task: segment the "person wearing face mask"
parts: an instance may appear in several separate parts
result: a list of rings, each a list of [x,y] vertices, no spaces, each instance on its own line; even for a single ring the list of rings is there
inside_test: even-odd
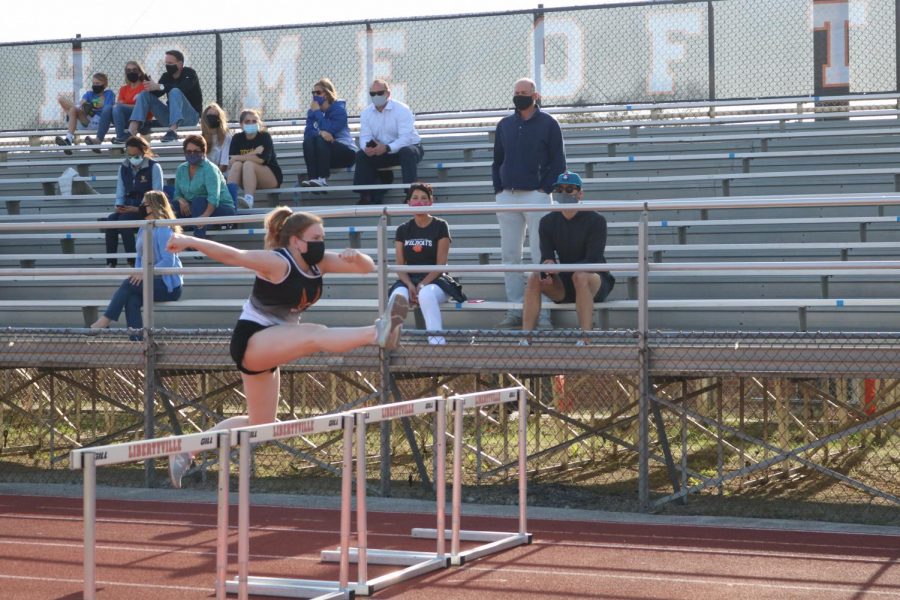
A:
[[[160,124],[169,128],[161,142],[172,142],[178,139],[177,131],[180,125],[192,126],[198,124],[203,102],[199,77],[194,69],[184,66],[184,56],[179,50],[170,50],[165,53],[165,72],[156,83],[151,81],[146,83],[145,90],[137,95],[129,124],[129,131],[132,136],[144,125],[147,113],[152,112]],[[168,104],[160,100],[163,95],[167,96]]]
[[[120,87],[115,105],[112,112],[113,123],[115,127],[116,135],[113,141],[114,144],[124,144],[128,138],[128,124],[138,95],[146,89],[146,84],[150,79],[141,64],[136,61],[128,61],[125,65],[125,84]],[[149,123],[152,119],[152,113],[148,113],[145,117],[144,123]],[[149,127],[145,127],[140,133],[149,133]]]
[[[328,78],[322,78],[313,86],[311,103],[307,115],[303,143],[303,153],[308,177],[299,184],[304,187],[326,187],[332,169],[349,167],[354,164],[357,150],[349,129],[345,100],[338,99],[334,84]]]
[[[281,186],[283,179],[282,172],[278,164],[272,138],[266,130],[259,112],[253,109],[243,109],[240,114],[241,131],[233,136],[229,150],[230,160],[228,183],[244,188],[243,201],[247,208],[253,208],[256,189],[273,189]]]
[[[393,171],[380,170],[400,165],[403,183],[411,183],[417,180],[417,166],[425,154],[415,125],[415,117],[407,105],[391,98],[391,91],[386,80],[375,79],[369,89],[371,104],[364,109],[360,116],[360,149],[356,155],[353,185],[389,184],[393,182]],[[387,190],[360,190],[360,204],[382,204]]]
[[[128,277],[113,295],[103,315],[90,328],[108,328],[113,321],[117,321],[124,308],[127,326],[132,329],[139,329],[143,327],[141,311],[143,304],[143,283],[141,273]],[[182,264],[179,257],[167,249],[167,245],[172,235],[181,231],[180,227],[158,226],[153,228],[153,255],[155,268],[181,268]],[[140,220],[169,219],[176,218],[164,193],[157,191],[149,191],[144,195],[137,214]],[[176,301],[181,297],[183,280],[180,274],[153,276],[153,302],[169,302]],[[143,267],[143,242],[142,227],[137,238],[137,259],[135,267],[139,269]],[[137,335],[133,335],[132,340],[142,339]]]
[[[594,211],[563,210],[546,214],[540,221],[538,229],[539,233],[541,264],[605,263],[605,250],[607,234],[607,222],[603,216]],[[615,286],[615,278],[608,271],[594,272],[576,270],[572,272],[546,273],[531,273],[525,291],[522,330],[533,330],[538,320],[542,294],[555,303],[575,303],[579,326],[584,332],[593,329],[594,302],[603,302]],[[558,176],[554,190],[554,199],[561,204],[576,204],[583,198],[582,181],[579,175],[570,171],[566,171]],[[583,345],[585,340],[579,340],[578,344]]]
[[[234,198],[220,169],[206,158],[207,146],[203,137],[196,135],[188,135],[183,142],[185,161],[177,168],[174,188],[171,189],[170,197],[174,198],[179,217],[196,218],[231,216],[236,214]],[[206,237],[206,226],[197,226],[194,230],[194,237]]]
[[[561,129],[555,118],[540,110],[538,103],[540,97],[533,80],[524,78],[515,82],[513,100],[515,112],[499,121],[496,128],[492,168],[493,184],[497,205],[548,205],[552,203],[551,192],[557,175],[567,169]],[[528,230],[531,262],[537,264],[540,250],[536,232],[544,212],[498,212],[497,216],[500,229],[502,260],[504,264],[521,264],[523,243]],[[504,277],[506,301],[520,305],[524,298],[524,280],[521,273],[505,272]],[[520,309],[510,309],[496,328],[503,329],[517,328],[522,325],[522,314]],[[539,329],[552,329],[549,311],[545,310],[540,314]]]
[[[278,207],[266,215],[265,250],[241,250],[209,240],[174,235],[169,242],[167,251],[176,252],[194,249],[223,264],[243,267],[257,273],[251,294],[244,306],[231,338],[230,353],[241,374],[249,415],[229,418],[217,424],[214,429],[225,429],[273,422],[276,418],[280,384],[279,365],[319,352],[342,354],[368,344],[376,344],[385,349],[397,348],[408,305],[405,298],[395,298],[388,302],[385,313],[370,326],[338,328],[300,322],[301,314],[322,296],[323,276],[328,273],[368,274],[374,270],[374,260],[357,250],[348,248],[340,252],[326,251],[323,220],[315,214],[293,211],[287,207]],[[191,455],[184,453],[170,457],[169,469],[172,486],[180,489],[183,476],[190,469]]]
[[[163,189],[164,177],[162,169],[146,140],[139,136],[135,136],[126,140],[125,147],[126,158],[120,164],[116,187],[115,211],[106,217],[105,221],[132,221],[142,218],[137,214],[146,192],[153,190],[159,191]],[[122,229],[105,229],[106,254],[114,254],[118,252],[118,239],[120,236],[126,253],[135,253],[135,228],[124,228]],[[117,258],[106,258],[107,266],[114,268],[117,264]],[[135,260],[129,257],[128,261],[133,267]]]
[[[397,228],[395,236],[396,260],[398,265],[422,266],[427,265],[446,266],[451,242],[448,223],[423,211]],[[440,305],[452,298],[456,302],[464,302],[467,298],[457,280],[441,269],[426,273],[398,273],[398,279],[389,290],[390,296],[401,295],[413,304],[419,304],[428,331],[443,330]],[[412,184],[407,193],[407,202],[410,207],[425,207],[433,205],[433,192],[430,184],[419,182]],[[432,335],[428,339],[430,344],[445,344],[445,337]]]
[[[216,103],[210,103],[203,110],[200,121],[201,129],[201,134],[207,144],[207,155],[209,160],[218,167],[227,177],[230,160],[229,154],[232,137],[227,125],[227,115],[224,109]]]
[[[115,101],[115,95],[108,87],[108,77],[103,73],[98,72],[92,76],[91,89],[83,94],[77,106],[70,99],[64,96],[59,96],[58,101],[66,115],[68,131],[65,136],[56,136],[55,141],[59,146],[72,146],[75,141],[75,133],[76,129],[97,131],[98,138],[101,142],[108,130]],[[93,145],[99,143],[97,140],[88,136],[84,142]],[[65,154],[71,154],[71,150],[65,149]]]

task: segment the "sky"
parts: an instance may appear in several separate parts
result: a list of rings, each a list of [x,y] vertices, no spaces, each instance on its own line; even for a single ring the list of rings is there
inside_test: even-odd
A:
[[[112,36],[173,31],[187,31],[372,19],[536,9],[541,2],[546,8],[632,2],[637,0],[495,0],[455,0],[451,2],[431,2],[400,0],[338,0],[334,2],[302,0],[139,0],[135,1],[109,0],[94,0],[88,3],[81,3],[70,0],[27,0],[23,2],[4,2],[0,24],[0,43],[71,38],[80,33],[84,37]]]

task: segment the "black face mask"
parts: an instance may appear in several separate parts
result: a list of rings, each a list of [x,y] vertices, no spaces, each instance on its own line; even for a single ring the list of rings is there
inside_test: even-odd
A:
[[[135,72],[130,72],[126,74],[126,78],[129,82],[134,83],[138,81],[139,79],[139,74]]]
[[[100,94],[104,91],[105,87],[106,86],[100,85],[92,85],[92,91],[96,94]]]
[[[142,204],[138,207],[138,215],[139,219],[146,219],[146,218],[148,214],[148,209],[146,205]]]
[[[174,75],[176,74],[178,70],[178,66],[176,65],[172,65],[166,64],[168,65],[165,65],[166,72],[170,75]]]
[[[306,241],[307,247],[307,251],[301,253],[301,256],[308,265],[313,266],[319,263],[324,258],[325,248],[325,241]]]
[[[219,116],[211,114],[205,116],[205,120],[208,126],[214,129],[218,128],[221,124],[221,120]]]
[[[516,109],[520,111],[525,110],[532,106],[534,102],[534,98],[531,96],[521,96],[517,95],[513,97],[513,102]]]

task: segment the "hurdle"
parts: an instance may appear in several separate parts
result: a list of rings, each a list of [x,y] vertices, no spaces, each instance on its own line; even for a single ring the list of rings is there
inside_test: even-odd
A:
[[[225,582],[228,567],[227,538],[228,531],[230,438],[228,431],[208,432],[78,449],[70,451],[70,470],[83,470],[84,568],[84,579],[83,598],[87,600],[96,600],[96,467],[169,457],[175,454],[187,452],[194,454],[218,448],[219,454],[218,502],[217,522],[216,593],[217,600],[225,600]]]
[[[532,534],[527,532],[527,450],[526,445],[528,405],[526,391],[520,386],[452,396],[449,401],[454,414],[454,443],[451,530],[449,534],[451,542],[450,564],[457,566],[462,565],[468,560],[499,552],[513,547],[532,543]],[[519,413],[518,432],[518,483],[519,511],[517,532],[505,532],[461,530],[463,412],[517,400]],[[426,528],[413,528],[411,535],[418,538],[442,537],[448,533]],[[467,551],[460,551],[460,541],[486,542]]]
[[[350,537],[352,464],[353,419],[346,412],[289,421],[278,422],[230,430],[230,444],[240,444],[239,467],[238,518],[238,576],[226,582],[225,587],[229,593],[237,593],[240,600],[247,600],[248,594],[294,598],[314,598],[318,600],[353,599],[355,590],[349,586],[349,555],[346,550],[340,558],[339,581],[333,581],[250,576],[249,551],[249,522],[251,457],[254,445],[306,435],[343,430],[343,457],[341,493],[340,540],[341,548],[348,548]]]
[[[366,486],[366,426],[375,423],[431,413],[435,413],[435,450],[436,530],[445,531],[445,470],[446,398],[439,396],[431,397],[355,410],[350,413],[355,420],[357,436],[356,458],[357,494],[357,546],[348,549],[344,543],[335,551],[323,551],[320,558],[324,562],[342,561],[345,554],[349,554],[349,560],[357,564],[358,581],[355,590],[358,595],[370,595],[381,589],[426,573],[448,567],[449,559],[445,553],[445,536],[437,536],[436,552],[419,552],[402,550],[368,549]],[[407,567],[368,580],[368,564],[403,566]]]

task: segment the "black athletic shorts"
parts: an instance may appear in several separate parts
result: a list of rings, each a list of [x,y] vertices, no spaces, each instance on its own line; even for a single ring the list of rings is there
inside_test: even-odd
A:
[[[252,335],[269,327],[250,320],[239,319],[235,326],[230,343],[230,353],[238,368],[242,372],[249,375],[253,375],[263,373],[267,371],[251,371],[246,369],[243,365],[243,361],[249,341]],[[277,367],[267,370],[274,373]]]
[[[594,302],[604,302],[613,288],[615,283],[615,278],[608,272],[599,272],[601,279],[601,286],[594,298]],[[556,303],[574,303],[576,298],[572,272],[560,272],[556,274],[560,277],[565,290],[565,294],[562,300]]]

